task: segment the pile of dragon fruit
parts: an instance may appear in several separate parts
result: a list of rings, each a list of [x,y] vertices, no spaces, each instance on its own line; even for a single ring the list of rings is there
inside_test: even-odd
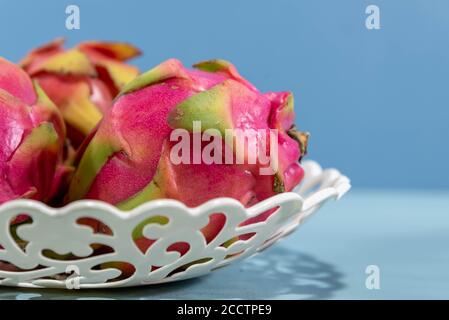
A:
[[[165,198],[180,200],[188,206],[198,206],[208,200],[219,197],[232,197],[248,207],[279,193],[292,190],[303,178],[304,172],[299,161],[306,152],[308,134],[296,130],[294,120],[293,95],[289,92],[261,92],[239,74],[233,65],[223,60],[202,61],[187,69],[179,60],[170,59],[141,74],[137,68],[128,64],[128,60],[141,54],[137,48],[126,43],[93,41],[80,44],[65,50],[63,40],[59,39],[32,51],[17,65],[0,57],[0,204],[15,199],[33,199],[57,207],[82,199],[102,200],[127,211],[151,200]],[[203,129],[278,130],[277,145],[278,154],[276,170],[273,175],[260,175],[259,163],[219,164],[215,163],[177,164],[170,160],[170,152],[175,143],[169,138],[172,131],[181,128],[193,133],[192,121],[201,121]]]

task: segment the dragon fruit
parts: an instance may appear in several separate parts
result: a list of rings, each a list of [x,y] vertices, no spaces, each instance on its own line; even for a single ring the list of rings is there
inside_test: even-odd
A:
[[[72,171],[71,167],[64,165],[63,156],[66,129],[61,115],[58,109],[46,95],[36,82],[33,83],[29,76],[19,67],[0,57],[0,171],[2,178],[0,182],[0,203],[19,198],[26,198],[40,200],[49,203],[63,190],[63,186]],[[27,217],[21,216],[16,219],[15,224],[22,221]]]
[[[140,54],[138,49],[128,44],[115,42],[88,42],[82,43],[71,49],[63,50],[64,39],[57,39],[52,42],[30,52],[20,64],[33,79],[37,80],[46,93],[61,111],[67,126],[67,134],[74,148],[79,146],[88,133],[95,127],[121,88],[138,74],[138,69],[123,62]]]
[[[303,170],[298,161],[306,152],[307,135],[296,130],[293,124],[294,120],[293,97],[290,92],[262,93],[240,75],[231,63],[221,60],[206,61],[194,65],[194,69],[187,69],[178,60],[170,59],[136,78],[125,86],[103,119],[79,150],[78,166],[70,185],[67,201],[72,201],[80,199],[97,199],[105,201],[127,210],[153,199],[168,198],[180,200],[189,206],[196,206],[216,197],[229,197],[239,200],[244,206],[250,206],[275,194],[293,189],[303,178]],[[169,155],[176,142],[171,141],[170,136],[175,129],[185,129],[193,138],[197,134],[192,125],[196,120],[202,124],[201,133],[214,128],[220,132],[239,129],[243,131],[252,129],[262,132],[256,139],[263,139],[271,128],[278,131],[276,144],[278,148],[277,166],[273,167],[273,175],[260,175],[261,164],[244,161],[238,164],[216,163],[174,164]],[[202,230],[207,241],[212,240],[224,223],[224,215],[211,215],[210,223]],[[142,230],[137,230],[134,239],[142,240]],[[268,212],[256,219],[263,220],[273,212]],[[166,223],[162,217],[152,222]],[[151,241],[138,246],[145,249]],[[185,248],[174,248],[180,252],[185,252]],[[224,148],[235,143],[227,141]],[[194,150],[189,157],[195,158]],[[242,158],[247,159],[247,152]]]

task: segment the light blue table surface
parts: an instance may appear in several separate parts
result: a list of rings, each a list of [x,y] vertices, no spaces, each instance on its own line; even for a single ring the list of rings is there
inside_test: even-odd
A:
[[[117,289],[106,291],[87,291],[33,290],[0,288],[0,299],[180,299],[449,299],[449,192],[435,191],[365,191],[351,190],[340,202],[329,202],[293,234],[262,253],[247,260],[217,271],[212,275],[177,283],[130,289]],[[366,275],[365,270],[368,265],[377,265],[380,270],[380,290],[368,290],[365,285]]]

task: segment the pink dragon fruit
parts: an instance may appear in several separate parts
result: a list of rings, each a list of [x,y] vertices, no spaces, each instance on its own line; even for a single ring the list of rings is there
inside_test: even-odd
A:
[[[0,203],[19,198],[27,198],[50,202],[64,189],[62,185],[67,179],[73,169],[63,164],[63,153],[65,138],[65,126],[61,115],[57,108],[45,94],[38,84],[34,83],[22,69],[0,57],[0,171],[2,178],[0,182]],[[19,217],[15,222],[21,222],[25,217]]]
[[[234,66],[224,60],[215,60],[198,63],[193,70],[187,69],[178,60],[170,59],[138,77],[126,85],[111,108],[80,149],[78,167],[71,182],[67,200],[72,201],[85,198],[103,200],[124,209],[131,209],[149,200],[163,198],[177,199],[189,206],[196,206],[216,197],[229,197],[237,199],[247,207],[278,193],[292,190],[302,179],[303,171],[298,161],[306,152],[307,135],[296,131],[294,124],[293,96],[290,92],[262,93],[240,75]],[[194,121],[201,121],[203,131],[214,128],[219,131],[240,129],[244,131],[252,129],[265,132],[275,128],[278,132],[278,147],[277,168],[273,175],[260,175],[260,163],[220,164],[173,164],[169,155],[175,142],[169,140],[173,129],[184,129],[195,135],[191,126]],[[202,230],[207,241],[213,238],[224,224],[223,215],[212,215],[209,225]],[[138,241],[142,237],[141,230],[134,235]],[[144,250],[152,241],[140,244]],[[257,219],[265,219],[270,212]],[[185,248],[174,248],[181,252]],[[158,223],[167,223],[161,219]],[[264,138],[264,133],[257,138]]]
[[[82,43],[71,49],[63,50],[63,39],[58,39],[53,42],[31,51],[21,63],[23,67],[33,79],[37,80],[46,93],[61,111],[67,125],[68,137],[76,148],[96,125],[110,105],[113,99],[125,84],[138,75],[138,69],[123,62],[140,54],[138,49],[128,44],[115,42],[98,42],[94,41]]]

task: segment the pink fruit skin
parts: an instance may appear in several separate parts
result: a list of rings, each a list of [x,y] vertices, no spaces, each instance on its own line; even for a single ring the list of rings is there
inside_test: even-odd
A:
[[[107,113],[96,135],[96,139],[104,139],[107,144],[111,136],[118,135],[112,139],[120,139],[126,153],[118,153],[106,163],[96,177],[86,197],[92,199],[99,199],[116,204],[132,196],[150,182],[156,170],[161,153],[163,143],[167,138],[172,130],[167,122],[167,116],[174,106],[203,89],[207,89],[220,82],[224,77],[205,73],[204,77],[199,77],[196,72],[192,75],[193,83],[188,80],[174,78],[168,80],[163,83],[150,86],[123,96],[119,98],[109,113]],[[128,141],[135,141],[135,143],[128,143]],[[134,112],[129,112],[131,107]],[[119,184],[122,188],[116,188]]]
[[[298,161],[300,154],[298,143],[286,133],[293,125],[294,116],[293,109],[286,110],[286,100],[291,94],[287,92],[263,94],[240,76],[232,65],[223,70],[213,72],[185,69],[178,60],[171,59],[157,67],[162,70],[172,70],[172,75],[120,95],[113,106],[105,115],[100,125],[85,144],[97,145],[101,148],[110,146],[116,150],[92,177],[80,166],[72,182],[68,200],[75,200],[80,198],[97,199],[114,204],[120,204],[142,191],[157,175],[157,170],[163,177],[157,181],[163,191],[158,197],[177,199],[189,206],[197,206],[208,200],[218,197],[231,197],[240,201],[246,206],[250,206],[280,192],[274,188],[275,176],[259,176],[258,165],[233,165],[223,164],[173,165],[167,157],[172,143],[168,141],[172,129],[167,118],[173,109],[188,98],[222,84],[231,92],[232,100],[231,107],[232,121],[235,128],[270,129],[279,129],[278,145],[279,149],[280,173],[283,183],[284,191],[290,191],[302,180],[304,172]],[[224,223],[223,218],[216,216],[212,222],[203,230],[207,239],[217,233]],[[88,154],[80,155],[81,163],[95,159],[96,155],[94,151]],[[265,220],[270,213],[266,213],[251,222]],[[87,178],[92,180],[83,186],[82,180]]]
[[[21,65],[32,78],[37,81],[54,103],[59,107],[66,122],[68,137],[74,147],[78,147],[90,131],[101,118],[102,114],[109,108],[115,96],[123,85],[138,74],[137,68],[127,65],[125,61],[141,54],[138,49],[130,45],[123,43],[93,41],[81,43],[71,49],[64,49],[64,39],[56,39],[48,44],[33,50],[22,60]],[[80,55],[74,60],[67,59],[59,68],[48,69],[51,59],[74,51],[75,49]],[[83,59],[87,59],[90,69],[83,68]]]
[[[0,173],[2,177],[0,181],[0,204],[10,200],[21,198],[28,198],[45,201],[50,201],[71,170],[62,165],[62,152],[65,136],[65,128],[60,114],[54,107],[47,105],[46,100],[40,100],[31,80],[23,70],[0,57]],[[22,222],[26,216],[19,216],[15,222]]]

